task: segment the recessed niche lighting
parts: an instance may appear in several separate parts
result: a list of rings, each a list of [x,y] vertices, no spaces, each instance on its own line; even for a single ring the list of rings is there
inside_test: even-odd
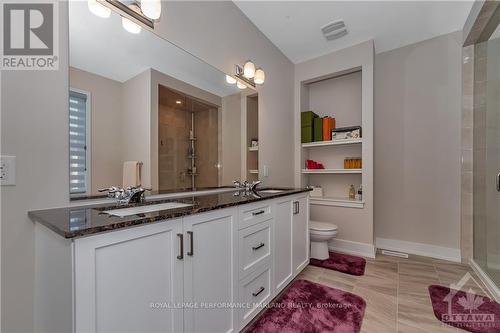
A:
[[[176,100],[176,102],[174,103],[178,104],[182,104],[182,101],[180,100]]]

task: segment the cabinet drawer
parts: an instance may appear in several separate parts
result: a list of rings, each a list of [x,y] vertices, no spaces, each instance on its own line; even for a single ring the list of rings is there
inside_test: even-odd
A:
[[[270,261],[271,253],[271,239],[270,220],[266,221],[239,231],[239,241],[240,265],[239,274],[241,279],[256,269],[257,266],[262,266],[263,263]]]
[[[255,316],[271,299],[271,274],[269,265],[265,265],[259,270],[255,272],[245,279],[240,284],[240,302],[247,305],[242,307],[241,318],[241,327],[243,327],[251,321]]]
[[[272,216],[272,208],[271,203],[267,200],[268,201],[259,202],[247,205],[240,206],[239,211],[239,229],[242,229],[270,219]]]

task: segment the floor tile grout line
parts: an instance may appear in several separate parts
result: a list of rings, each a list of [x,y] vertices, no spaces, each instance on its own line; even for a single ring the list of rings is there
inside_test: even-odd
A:
[[[397,271],[397,282],[396,305],[396,333],[399,332],[399,297],[400,279],[400,270],[399,259],[396,263]]]

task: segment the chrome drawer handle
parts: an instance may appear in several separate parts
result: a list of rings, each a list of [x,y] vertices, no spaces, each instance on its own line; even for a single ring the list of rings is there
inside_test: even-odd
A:
[[[260,215],[266,212],[264,211],[266,210],[262,210],[257,212],[252,212],[252,215],[255,216]]]
[[[256,292],[252,293],[253,296],[256,297],[264,291],[265,289],[264,287],[260,287],[260,289]]]
[[[254,251],[259,249],[265,246],[265,245],[264,243],[260,243],[259,245],[252,247],[252,248]]]

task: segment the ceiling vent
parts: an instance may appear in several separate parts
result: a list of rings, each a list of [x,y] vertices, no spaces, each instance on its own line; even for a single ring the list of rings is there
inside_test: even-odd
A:
[[[325,25],[321,28],[321,30],[325,38],[330,41],[333,40],[337,39],[346,35],[347,33],[347,29],[345,24],[343,20],[338,20],[329,23]]]

